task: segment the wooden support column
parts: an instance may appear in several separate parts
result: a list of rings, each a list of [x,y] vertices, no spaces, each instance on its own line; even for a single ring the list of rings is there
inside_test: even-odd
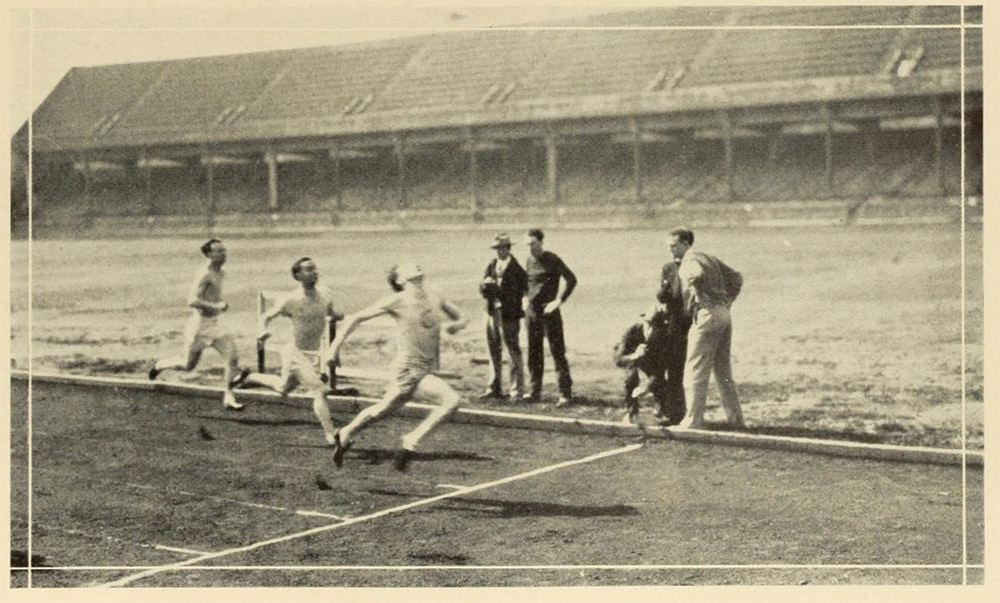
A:
[[[934,96],[931,101],[932,113],[934,117],[935,172],[936,176],[938,193],[943,196],[947,194],[943,160],[943,124],[942,105],[940,97]]]
[[[279,210],[279,190],[277,153],[273,148],[269,148],[265,153],[265,160],[268,166],[268,201],[270,210],[273,212]]]
[[[634,199],[637,204],[642,204],[644,200],[642,162],[642,133],[639,123],[634,119],[630,119],[629,124],[632,136],[632,159],[634,194]]]
[[[826,187],[825,196],[830,197],[834,196],[835,183],[833,145],[834,145],[833,132],[834,122],[832,112],[828,104],[824,104],[822,108],[825,129],[824,133],[825,155],[825,179]]]
[[[722,125],[724,149],[724,172],[726,181],[727,193],[728,200],[734,200],[736,196],[735,192],[734,171],[734,167],[733,131],[730,115],[725,111],[720,111],[719,114]]]
[[[394,149],[397,162],[397,199],[398,209],[404,209],[408,207],[408,203],[406,181],[406,145],[405,140],[401,137],[396,137],[395,142]]]
[[[143,147],[141,156],[141,160],[144,164],[142,170],[143,175],[145,200],[147,215],[152,215],[156,213],[156,209],[153,201],[152,182],[152,169],[149,162],[148,148]]]
[[[331,149],[330,155],[333,161],[333,184],[334,188],[333,199],[333,209],[338,212],[343,210],[343,202],[341,164],[341,143],[334,143]]]
[[[864,130],[865,139],[867,187],[868,192],[881,192],[879,186],[879,174],[876,168],[877,141],[880,135],[880,128],[878,120],[873,123],[867,125]]]
[[[205,161],[206,189],[207,224],[210,229],[215,226],[216,210],[214,184],[214,164],[212,156],[205,150],[203,157]]]
[[[780,127],[769,131],[767,139],[768,155],[767,159],[770,166],[774,166],[778,157],[782,134]]]
[[[466,142],[468,147],[469,159],[469,184],[470,208],[473,218],[476,219],[480,216],[480,202],[478,182],[478,158],[476,145],[477,141],[473,133],[467,131]]]
[[[548,137],[545,142],[546,146],[547,164],[547,173],[548,191],[547,200],[552,207],[557,207],[560,202],[560,187],[558,163],[558,152],[557,139],[554,137]]]
[[[520,170],[520,199],[522,205],[527,205],[527,201],[530,178],[530,168],[535,155],[536,149],[531,141],[521,141],[520,148],[521,152],[517,153],[517,159]]]
[[[83,197],[86,216],[84,217],[88,222],[94,218],[94,209],[91,191],[92,187],[92,176],[91,163],[85,155],[81,155],[81,161],[83,166],[84,186]]]

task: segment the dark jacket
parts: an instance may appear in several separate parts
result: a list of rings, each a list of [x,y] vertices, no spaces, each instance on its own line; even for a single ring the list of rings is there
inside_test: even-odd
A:
[[[492,312],[494,302],[499,300],[501,316],[505,320],[516,320],[523,317],[522,300],[527,290],[527,273],[512,254],[509,263],[498,286],[487,286],[485,282],[480,281],[480,292],[486,301],[487,312]],[[497,278],[496,271],[497,257],[488,264],[484,274],[484,278]]]
[[[668,324],[668,334],[680,345],[685,345],[687,334],[691,324],[691,317],[686,313],[680,279],[678,274],[679,264],[671,260],[662,267],[660,287],[656,296],[657,300],[666,307],[666,320]]]
[[[626,357],[634,352],[640,344],[646,344],[646,351],[644,356],[635,362],[635,368],[639,368],[651,375],[657,373],[662,376],[667,364],[667,354],[669,342],[668,324],[664,320],[663,315],[658,315],[658,320],[654,321],[648,339],[644,336],[644,321],[639,321],[630,326],[623,334],[620,342],[615,346],[614,355],[616,365],[621,368],[631,368]]]

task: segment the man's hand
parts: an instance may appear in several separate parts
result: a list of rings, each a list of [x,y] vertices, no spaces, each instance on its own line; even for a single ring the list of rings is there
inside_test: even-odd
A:
[[[543,310],[544,315],[549,315],[558,310],[562,303],[560,299],[556,299],[546,304]]]
[[[449,322],[445,327],[446,332],[450,335],[453,335],[458,332],[465,328],[465,324],[458,322]]]
[[[260,332],[257,337],[258,341],[265,341],[271,336],[271,332],[265,329]]]
[[[647,349],[646,344],[639,344],[635,350],[630,356],[633,361],[638,360],[644,357]]]
[[[215,306],[217,313],[221,313],[226,311],[227,309],[228,311],[228,305],[225,301],[220,301],[215,304]]]

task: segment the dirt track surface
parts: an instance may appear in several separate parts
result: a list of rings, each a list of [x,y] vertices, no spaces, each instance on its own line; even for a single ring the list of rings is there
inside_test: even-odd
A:
[[[400,435],[414,423],[392,418],[364,432],[337,471],[308,408],[297,405],[257,404],[240,413],[227,412],[215,401],[148,392],[37,383],[32,392],[32,551],[46,567],[159,566],[287,535],[284,542],[204,561],[212,567],[262,567],[267,569],[190,569],[157,573],[131,584],[135,586],[480,586],[646,584],[962,583],[963,490],[966,496],[968,564],[983,563],[982,471],[961,468],[866,461],[672,442],[648,442],[635,450],[474,491],[337,528],[343,518],[364,516],[468,487],[636,444],[635,440],[447,424],[430,438],[408,473],[400,474],[388,462]],[[19,382],[12,387],[12,545],[15,550],[27,548],[27,388]],[[111,581],[139,570],[47,570],[33,572],[35,586],[74,586]],[[332,528],[306,538],[293,535],[320,525]],[[13,584],[23,584],[24,572],[14,572]],[[981,580],[978,567],[968,577]]]
[[[746,285],[734,308],[734,369],[750,430],[766,433],[957,448],[963,445],[963,384],[965,389],[965,445],[979,450],[983,447],[982,282],[982,228],[969,226],[966,239],[965,372],[962,361],[962,243],[958,224],[895,227],[699,229],[695,247],[718,255],[744,273]],[[41,241],[34,244],[32,351],[34,370],[143,377],[153,359],[176,354],[181,347],[185,297],[200,259],[197,240],[152,239],[136,241]],[[444,340],[443,368],[463,377],[454,385],[472,398],[486,388],[485,316],[476,286],[491,255],[492,232],[461,231],[442,233],[345,233],[327,237],[229,240],[226,293],[231,308],[226,317],[246,364],[254,358],[256,291],[293,288],[287,266],[306,253],[316,259],[323,283],[332,287],[339,310],[353,312],[387,293],[383,272],[405,256],[421,262],[432,283],[457,302],[473,321],[468,329]],[[580,284],[564,309],[569,357],[580,403],[568,409],[554,409],[556,379],[549,373],[541,406],[517,405],[517,410],[606,419],[622,416],[620,374],[611,362],[611,349],[623,330],[651,303],[667,253],[666,234],[656,231],[551,230],[545,246],[558,253],[577,274]],[[395,349],[392,321],[377,321],[362,326],[344,348],[344,365],[371,370],[386,369]],[[27,368],[27,244],[15,241],[12,252],[12,353],[16,367]],[[209,352],[195,375],[168,373],[163,378],[219,383],[218,358]],[[723,420],[711,389],[709,422]],[[523,260],[525,251],[516,232],[514,253]],[[380,395],[377,385],[364,393]]]

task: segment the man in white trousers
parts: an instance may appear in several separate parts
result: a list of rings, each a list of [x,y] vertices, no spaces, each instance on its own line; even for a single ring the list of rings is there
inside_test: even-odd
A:
[[[727,419],[731,426],[741,429],[745,427],[738,395],[732,374],[731,359],[732,322],[730,308],[742,286],[742,276],[719,259],[703,252],[689,250],[694,242],[694,233],[685,226],[671,230],[670,251],[681,262],[678,270],[685,307],[692,320],[688,338],[684,378],[684,384],[688,410],[678,427],[697,429],[705,428],[704,418],[710,374],[714,372]]]

